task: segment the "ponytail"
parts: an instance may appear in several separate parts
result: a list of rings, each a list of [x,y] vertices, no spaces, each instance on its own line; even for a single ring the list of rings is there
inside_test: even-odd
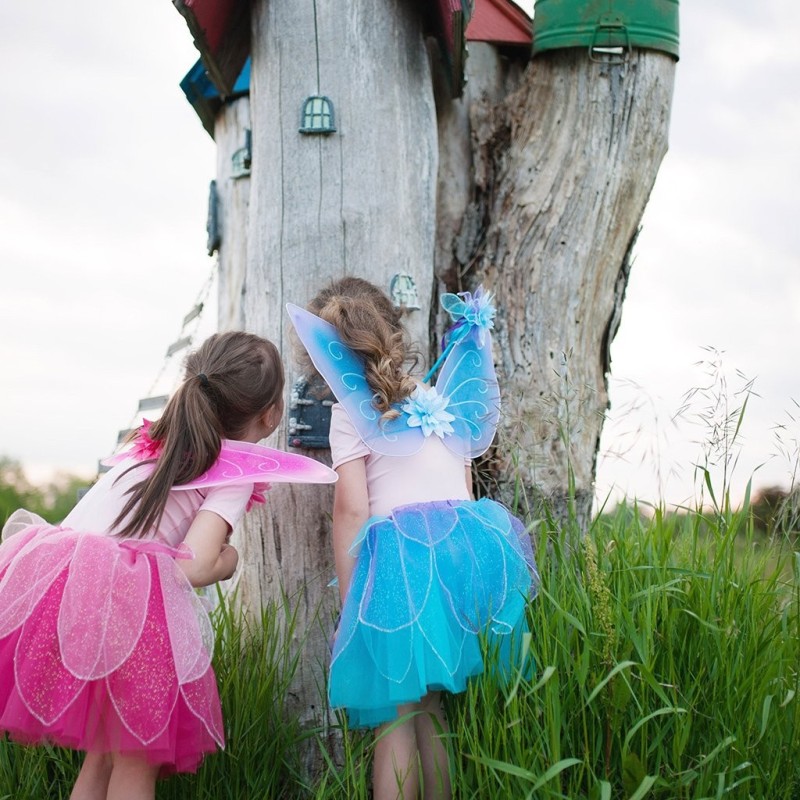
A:
[[[240,439],[252,421],[278,401],[283,393],[284,375],[279,353],[270,341],[242,332],[229,332],[211,336],[198,350],[187,357],[184,381],[169,401],[161,417],[150,426],[148,434],[160,451],[152,473],[129,490],[129,497],[112,527],[125,523],[116,535],[140,537],[159,525],[172,486],[189,483],[210,468],[219,456],[223,438]],[[125,472],[141,466],[138,462]]]

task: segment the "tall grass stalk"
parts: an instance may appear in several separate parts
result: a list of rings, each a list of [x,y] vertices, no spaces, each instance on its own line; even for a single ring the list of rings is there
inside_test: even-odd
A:
[[[236,605],[235,598],[221,599],[214,615],[216,638],[214,661],[225,722],[226,750],[206,759],[196,775],[177,776],[159,785],[158,800],[180,800],[185,797],[200,800],[240,800],[244,798],[286,798],[295,796],[292,788],[301,780],[301,741],[311,734],[301,730],[299,721],[283,711],[302,652],[292,644],[294,637],[303,635],[296,628],[295,606],[286,597],[281,604],[269,604],[254,618],[247,618]]]

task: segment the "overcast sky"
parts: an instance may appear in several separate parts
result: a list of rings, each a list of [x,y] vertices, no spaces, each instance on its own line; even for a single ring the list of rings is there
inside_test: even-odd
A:
[[[114,449],[117,431],[136,418],[137,399],[162,390],[171,372],[156,382],[168,345],[180,336],[182,319],[202,291],[214,263],[205,253],[207,190],[215,169],[215,146],[177,86],[197,57],[188,30],[170,0],[143,0],[131,7],[102,0],[42,1],[0,5],[0,109],[0,228],[3,238],[0,344],[3,374],[0,396],[0,454],[20,460],[35,479],[56,468],[92,475],[98,458]],[[599,458],[598,493],[680,503],[694,497],[692,465],[702,457],[699,442],[708,437],[709,399],[698,396],[676,421],[686,393],[705,384],[713,347],[721,354],[732,408],[741,385],[756,380],[743,429],[744,445],[732,488],[737,495],[754,469],[756,487],[789,481],[792,460],[777,455],[782,448],[796,456],[800,426],[788,418],[799,395],[800,254],[799,232],[800,126],[800,5],[793,0],[684,0],[670,146],[644,219],[618,336],[612,348],[611,407]],[[216,321],[213,294],[196,336],[210,333]],[[787,423],[779,443],[773,427]]]

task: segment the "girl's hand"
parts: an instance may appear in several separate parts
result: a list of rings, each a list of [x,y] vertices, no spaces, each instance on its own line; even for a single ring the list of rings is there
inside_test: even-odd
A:
[[[229,574],[223,576],[220,580],[226,580],[230,578],[234,575],[238,564],[239,556],[238,552],[234,546],[228,543],[223,545],[220,555],[220,561],[225,564],[230,564],[230,569]]]

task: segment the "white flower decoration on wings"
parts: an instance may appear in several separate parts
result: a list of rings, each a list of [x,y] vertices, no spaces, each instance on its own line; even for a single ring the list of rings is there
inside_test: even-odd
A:
[[[402,407],[402,411],[408,414],[407,424],[411,427],[420,427],[426,439],[433,433],[441,438],[454,432],[451,422],[455,420],[455,416],[446,410],[449,403],[449,398],[438,393],[435,387],[427,388],[418,386],[408,398]]]

